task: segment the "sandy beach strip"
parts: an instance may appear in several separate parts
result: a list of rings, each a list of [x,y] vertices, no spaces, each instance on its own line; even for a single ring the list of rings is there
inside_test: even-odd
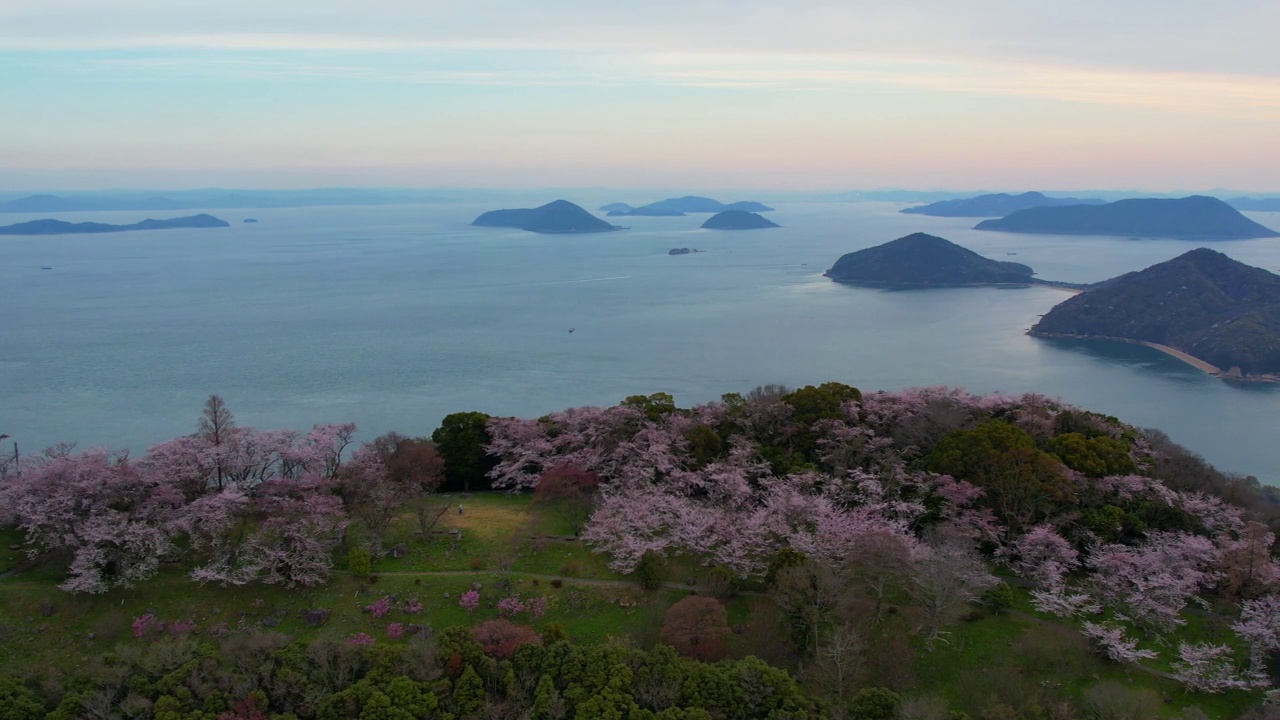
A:
[[[1223,371],[1219,368],[1203,360],[1171,347],[1151,342],[1143,341],[1139,341],[1141,344],[1165,353],[1181,360],[1184,362],[1205,372],[1216,375],[1222,375]]]

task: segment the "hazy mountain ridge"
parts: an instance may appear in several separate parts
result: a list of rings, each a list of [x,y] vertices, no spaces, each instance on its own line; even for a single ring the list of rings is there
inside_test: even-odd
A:
[[[920,206],[905,208],[898,212],[906,214],[916,214],[940,217],[1002,217],[1017,211],[1034,207],[1041,207],[1086,204],[1102,204],[1107,201],[1094,198],[1054,198],[1035,191],[1014,195],[1004,193],[988,194],[970,198],[938,201]]]
[[[697,196],[685,196],[676,198],[669,198],[633,208],[626,203],[610,203],[598,209],[612,216],[653,216],[657,217],[674,216],[681,216],[688,213],[716,213],[728,210],[755,212],[767,212],[775,209],[755,201],[739,201],[726,204],[712,198]]]
[[[1033,234],[1141,236],[1199,240],[1245,239],[1280,237],[1280,233],[1254,222],[1221,200],[1205,196],[1192,196],[1178,199],[1128,199],[1101,205],[1076,205],[1057,207],[1038,207],[1017,211],[1004,218],[982,221],[974,229]]]

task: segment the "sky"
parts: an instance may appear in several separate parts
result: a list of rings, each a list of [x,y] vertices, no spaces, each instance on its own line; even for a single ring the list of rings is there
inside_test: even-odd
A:
[[[1139,189],[1153,191],[1217,188],[1280,193],[1280,1],[1080,0],[763,1],[659,0],[625,3],[602,0],[0,0],[0,190],[120,188],[384,186],[433,187],[715,187],[797,189]]]

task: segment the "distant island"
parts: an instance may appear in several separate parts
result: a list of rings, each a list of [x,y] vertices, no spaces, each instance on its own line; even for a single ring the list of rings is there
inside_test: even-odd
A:
[[[824,275],[838,282],[883,287],[911,288],[1017,284],[1025,285],[1038,283],[1031,267],[1019,263],[991,260],[943,238],[923,233],[916,233],[880,245],[841,256]]]
[[[673,248],[667,252],[670,255],[680,255],[697,253],[704,252],[701,250],[684,247],[682,248]]]
[[[1221,200],[1204,195],[1177,199],[1127,199],[1101,205],[1077,205],[1058,207],[1037,207],[1015,212],[1001,219],[986,220],[977,224],[974,229],[1035,234],[1095,235],[1154,237],[1197,240],[1217,240],[1280,237],[1280,233],[1252,221]]]
[[[607,213],[608,216],[640,216],[663,217],[670,217],[685,216],[686,213],[680,211],[648,206],[637,208],[632,208],[625,210],[612,210]]]
[[[259,220],[255,218],[245,218],[242,222],[246,224],[251,224],[260,222],[259,221]]]
[[[118,225],[91,222],[73,223],[52,219],[44,219],[0,227],[0,235],[20,235],[31,236],[40,235],[95,234],[134,231],[188,228],[217,228],[230,227],[230,223],[207,214],[201,214],[193,216],[159,220],[147,219],[134,224]]]
[[[1234,208],[1243,211],[1274,212],[1280,212],[1280,197],[1256,198],[1239,197],[1228,199],[1226,202]]]
[[[742,201],[726,204],[714,199],[700,196],[685,196],[678,198],[670,198],[638,207],[634,207],[626,203],[612,203],[601,207],[600,211],[605,212],[612,216],[653,216],[658,217],[679,216],[689,213],[715,213],[730,210],[753,212],[764,212],[773,211],[771,207],[755,201]]]
[[[539,207],[530,209],[508,209],[485,212],[473,221],[473,226],[515,228],[536,233],[563,234],[608,232],[622,229],[598,218],[578,205],[565,200],[557,200]]]
[[[740,210],[726,210],[713,216],[703,223],[701,227],[705,229],[728,230],[745,230],[775,228],[780,226],[756,213]]]
[[[0,213],[34,213],[49,214],[75,212],[125,211],[173,211],[207,209],[283,208],[350,205],[375,206],[398,204],[447,202],[476,196],[474,191],[449,191],[409,189],[321,188],[301,190],[234,190],[218,189],[163,191],[105,191],[75,192],[58,195],[42,193],[0,201]]]
[[[1003,193],[982,195],[970,198],[938,201],[919,206],[904,208],[899,213],[943,217],[1002,217],[1014,212],[1030,208],[1087,204],[1104,204],[1105,200],[1080,198],[1053,198],[1033,191],[1015,195]]]
[[[1031,335],[1125,340],[1146,344],[1168,352],[1218,376],[1271,380],[1280,379],[1280,276],[1233,260],[1222,253],[1199,247],[1174,259],[1097,284],[1093,290],[1077,295],[1054,307],[1029,331]]]

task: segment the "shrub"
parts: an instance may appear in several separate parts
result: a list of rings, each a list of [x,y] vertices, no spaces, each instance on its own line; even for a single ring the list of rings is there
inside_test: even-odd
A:
[[[542,638],[530,627],[517,625],[506,620],[499,619],[487,621],[475,627],[472,633],[474,640],[480,644],[485,654],[498,659],[508,660],[514,657],[519,646],[525,644],[541,644]]]
[[[666,611],[659,635],[661,641],[672,646],[680,653],[703,661],[715,661],[723,658],[726,651],[726,638],[731,632],[727,619],[727,612],[724,604],[714,598],[699,596],[686,596]]]
[[[347,559],[348,568],[351,573],[359,575],[367,575],[371,572],[372,560],[371,552],[364,548],[353,548],[348,552]]]
[[[736,572],[724,565],[717,565],[710,573],[708,581],[708,591],[710,595],[721,600],[727,600],[737,596],[742,587],[742,581]]]
[[[462,595],[459,601],[459,605],[469,612],[474,612],[478,607],[480,600],[479,591],[471,590]]]
[[[668,570],[665,557],[659,553],[650,550],[644,554],[637,565],[634,573],[642,587],[647,590],[654,590],[660,588],[667,578]]]
[[[364,607],[365,611],[370,613],[376,618],[382,618],[391,611],[392,603],[390,596],[384,596],[372,604]]]
[[[1013,606],[1016,598],[1015,592],[1010,584],[1006,582],[999,582],[984,592],[981,598],[982,603],[993,609],[998,613],[1002,613]]]
[[[893,720],[897,715],[898,706],[901,701],[901,696],[894,692],[885,688],[874,687],[863,689],[854,694],[849,703],[849,717],[858,720]]]

